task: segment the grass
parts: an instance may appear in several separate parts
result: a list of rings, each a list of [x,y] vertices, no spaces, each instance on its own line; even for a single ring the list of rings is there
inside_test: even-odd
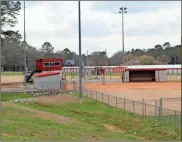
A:
[[[2,72],[2,74],[1,72],[2,76],[10,76],[19,75],[23,75],[23,72]]]
[[[168,123],[169,124],[170,123],[171,125],[172,123],[174,127],[182,128],[181,127],[181,114],[177,114],[179,115],[174,116],[176,115],[167,116],[163,116],[159,118],[162,124],[163,122],[164,125]]]
[[[1,101],[6,101],[18,99],[26,98],[30,98],[31,96],[26,93],[4,93],[2,94],[1,95]]]
[[[131,113],[109,106],[105,104],[84,98],[83,104],[76,103],[78,102],[68,103],[47,104],[39,103],[31,103],[17,104],[33,109],[38,110],[42,112],[47,112],[70,118],[76,121],[76,123],[70,124],[59,124],[54,121],[50,120],[46,120],[38,117],[33,117],[32,113],[27,111],[23,111],[10,105],[4,105],[2,118],[3,120],[2,126],[3,136],[3,140],[79,140],[83,139],[88,140],[180,140],[180,130],[173,127],[169,124],[162,124],[159,119],[157,122],[155,119],[146,117],[146,118],[141,117]],[[104,123],[111,127],[112,126],[112,129],[108,129],[103,126]],[[117,128],[117,132],[114,128]]]

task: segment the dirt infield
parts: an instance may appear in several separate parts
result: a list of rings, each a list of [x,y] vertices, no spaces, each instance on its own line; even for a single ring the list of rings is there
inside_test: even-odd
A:
[[[143,98],[147,103],[155,105],[154,104],[155,100],[159,100],[161,97],[164,98],[172,98],[181,97],[181,83],[179,82],[171,82],[159,83],[158,82],[154,83],[112,83],[104,85],[103,85],[100,83],[85,83],[83,86],[83,87],[91,90],[95,90],[101,92],[103,92],[110,95],[119,97],[123,97],[130,100],[140,101],[141,102]],[[170,103],[168,102],[163,104],[165,108],[173,109],[176,110],[181,111],[181,100],[176,100],[176,102]]]
[[[1,82],[4,83],[8,83],[19,82],[23,82],[24,78],[24,76],[22,75],[16,75],[18,76],[14,75],[16,76],[1,76]]]
[[[83,87],[86,88],[93,90],[95,90],[116,96],[126,97],[129,99],[140,100],[143,98],[147,100],[155,99],[159,99],[160,97],[167,98],[180,97],[181,95],[181,83],[175,82],[166,82],[164,83],[111,83],[103,85],[100,83],[84,83]]]

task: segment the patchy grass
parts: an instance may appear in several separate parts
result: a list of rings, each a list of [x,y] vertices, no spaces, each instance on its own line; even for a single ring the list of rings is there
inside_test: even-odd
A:
[[[182,112],[177,112],[179,113],[175,116],[176,115],[163,116],[161,116],[158,118],[160,122],[161,121],[162,124],[163,122],[163,125],[169,124],[173,125],[171,126],[174,127],[181,128],[181,114],[180,113]]]
[[[84,98],[82,105],[76,102],[70,103],[63,103],[51,104],[35,102],[23,104],[18,105],[37,110],[43,112],[50,113],[74,120],[76,123],[70,125],[66,124],[60,124],[55,121],[51,120],[47,120],[37,116],[31,115],[32,111],[24,111],[10,105],[4,105],[3,114],[3,124],[2,128],[4,133],[3,134],[3,139],[6,140],[79,140],[83,139],[88,140],[180,140],[180,130],[177,128],[171,127],[171,125],[167,123],[165,125],[158,120],[153,119],[148,117],[144,118],[134,114],[114,108],[105,104]]]
[[[30,98],[32,97],[28,94],[26,93],[5,93],[1,94],[1,101],[6,101],[18,99],[26,98]]]
[[[19,75],[23,75],[23,72],[2,72],[1,75],[4,76],[10,76]]]

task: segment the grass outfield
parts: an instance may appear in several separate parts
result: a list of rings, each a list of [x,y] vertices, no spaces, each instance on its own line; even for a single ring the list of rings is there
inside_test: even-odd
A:
[[[169,123],[164,124],[151,118],[143,118],[134,114],[109,106],[105,104],[84,98],[83,104],[79,105],[79,101],[77,96],[72,97],[78,101],[74,102],[64,102],[54,103],[42,102],[18,104],[19,103],[11,103],[3,102],[2,125],[3,136],[3,140],[84,140],[148,140],[180,140],[180,130],[171,126]],[[17,94],[15,98],[20,98]]]
[[[31,98],[31,96],[26,93],[20,93],[22,94],[18,93],[5,93],[1,94],[1,101],[6,101],[18,99],[27,98]]]

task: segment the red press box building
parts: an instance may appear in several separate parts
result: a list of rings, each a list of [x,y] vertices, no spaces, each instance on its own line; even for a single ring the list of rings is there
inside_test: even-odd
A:
[[[36,62],[36,69],[33,71],[31,73],[26,79],[26,82],[32,82],[31,80],[33,76],[33,79],[34,85],[36,89],[44,90],[49,89],[59,89],[61,84],[61,78],[60,73],[62,69],[62,64],[63,60],[60,58],[45,58],[43,59],[37,59]]]

